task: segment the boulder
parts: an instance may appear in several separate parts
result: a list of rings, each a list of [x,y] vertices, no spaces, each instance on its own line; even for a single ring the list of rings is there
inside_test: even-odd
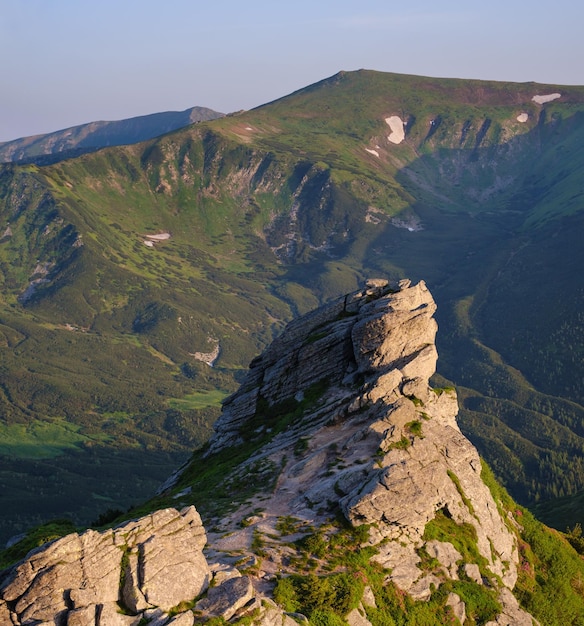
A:
[[[452,608],[452,613],[457,620],[461,623],[459,624],[464,624],[466,619],[466,608],[465,604],[457,594],[451,591],[448,596],[446,604]]]
[[[200,517],[194,507],[188,507],[181,512],[171,509],[162,510],[140,519],[128,522],[117,528],[101,532],[89,530],[81,534],[71,534],[31,552],[21,563],[16,565],[0,587],[0,598],[14,604],[15,624],[33,624],[58,621],[86,626],[117,626],[132,626],[141,620],[120,613],[120,604],[136,615],[148,607],[157,606],[167,610],[183,601],[190,601],[206,589],[210,579],[210,571],[201,550],[207,541]],[[120,582],[123,578],[124,584],[120,591]]]
[[[243,576],[228,579],[218,586],[210,588],[208,592],[207,597],[198,602],[195,606],[195,611],[201,611],[205,616],[214,617],[221,617],[227,621],[254,598],[254,593],[253,586],[248,576]]]

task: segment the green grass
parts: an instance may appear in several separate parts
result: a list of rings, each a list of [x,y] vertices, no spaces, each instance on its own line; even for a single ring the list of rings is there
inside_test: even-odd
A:
[[[89,442],[93,439],[79,433],[81,426],[69,423],[62,419],[55,419],[50,422],[43,422],[37,421],[27,425],[21,424],[14,424],[8,425],[0,423],[0,456],[23,459],[35,459],[52,458],[62,455],[66,450],[79,449],[81,444]],[[102,440],[107,439],[101,435]]]
[[[173,398],[168,400],[169,407],[180,409],[203,409],[209,407],[219,407],[228,394],[220,389],[215,389],[213,390],[203,390],[193,394],[189,394],[181,398]]]
[[[487,561],[480,553],[477,546],[477,540],[476,529],[469,523],[458,524],[446,514],[448,513],[440,509],[436,514],[434,519],[427,523],[424,532],[423,539],[426,541],[435,540],[449,542],[455,547],[462,556],[463,562],[468,563],[477,563],[485,575],[489,572],[486,571]]]

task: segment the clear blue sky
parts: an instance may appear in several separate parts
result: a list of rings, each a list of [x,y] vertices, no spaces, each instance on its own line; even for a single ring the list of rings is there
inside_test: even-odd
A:
[[[0,141],[56,130],[95,120],[114,120],[168,110],[182,110],[199,104],[223,112],[252,108],[343,70],[369,69],[418,75],[584,85],[584,3],[575,0],[535,1],[421,0],[324,0],[248,0],[158,0],[0,0]]]

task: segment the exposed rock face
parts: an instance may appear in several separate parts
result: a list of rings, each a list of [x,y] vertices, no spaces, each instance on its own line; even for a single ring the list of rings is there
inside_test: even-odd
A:
[[[161,511],[102,534],[93,531],[66,537],[32,554],[9,574],[0,588],[0,616],[8,624],[135,625],[143,618],[156,625],[192,626],[194,614],[184,607],[180,615],[170,618],[169,609],[190,601],[200,619],[221,617],[227,620],[249,614],[257,625],[292,624],[293,620],[271,601],[274,575],[287,571],[291,548],[288,541],[277,542],[278,522],[284,515],[315,527],[328,522],[332,508],[337,507],[354,526],[369,525],[367,544],[377,549],[372,559],[386,569],[386,579],[416,600],[425,600],[447,579],[496,589],[503,610],[492,624],[532,624],[531,617],[520,608],[511,591],[517,578],[517,542],[481,477],[481,463],[477,452],[455,423],[458,406],[454,389],[432,389],[428,382],[436,367],[434,300],[423,282],[413,286],[407,280],[391,287],[385,280],[374,280],[364,290],[339,299],[289,324],[281,336],[251,364],[249,375],[239,391],[227,400],[205,460],[211,464],[216,453],[244,443],[264,442],[246,460],[224,477],[225,483],[249,480],[256,468],[266,466],[265,487],[257,497],[240,505],[236,512],[214,521],[205,559],[201,551],[207,538],[195,508]],[[470,530],[476,556],[465,555],[443,536],[438,539],[428,530],[440,523]],[[353,626],[367,626],[366,607],[375,607],[376,598],[368,586],[358,607],[345,616]],[[298,419],[273,436],[262,418],[271,419],[284,407],[293,408]],[[452,615],[464,622],[467,608],[458,593],[451,592],[446,602]],[[273,538],[258,560],[252,539],[258,535]],[[187,488],[174,497],[191,497]]]
[[[206,535],[199,516],[194,507],[189,507],[180,512],[172,509],[158,511],[149,516],[105,532],[88,531],[80,535],[71,534],[31,553],[25,561],[14,568],[0,588],[0,596],[5,604],[0,604],[0,617],[3,611],[11,616],[12,621],[0,622],[26,625],[39,623],[96,626],[107,624],[137,624],[141,619],[119,613],[123,608],[137,615],[143,611],[157,607],[167,610],[183,601],[188,601],[208,588],[210,572],[202,550],[206,542]]]
[[[386,281],[369,281],[366,289],[337,300],[289,324],[281,336],[251,364],[249,375],[239,391],[227,400],[208,454],[241,443],[246,433],[246,426],[262,405],[276,406],[291,396],[301,400],[311,387],[325,379],[329,389],[297,428],[292,427],[275,438],[249,461],[269,458],[275,467],[284,456],[289,460],[269,501],[273,510],[318,521],[318,512],[335,500],[353,525],[371,524],[370,542],[380,545],[375,560],[392,571],[387,578],[416,599],[427,599],[441,580],[421,569],[419,552],[422,548],[439,562],[444,576],[458,581],[460,568],[466,578],[482,583],[478,563],[465,563],[451,543],[424,540],[425,526],[438,515],[475,529],[478,553],[488,564],[489,576],[503,582],[503,589],[512,589],[517,578],[518,555],[515,537],[507,526],[481,476],[481,462],[475,447],[461,434],[456,421],[458,406],[454,389],[431,389],[428,378],[435,372],[437,354],[434,342],[437,326],[433,318],[436,306],[424,282],[411,286],[409,280],[390,287]],[[507,614],[525,615],[510,592],[499,596]],[[293,448],[300,436],[306,441],[306,451],[299,459]],[[464,606],[452,597],[455,613],[463,615]],[[262,505],[270,512],[270,504],[263,500]],[[233,534],[226,544],[235,545]],[[335,463],[330,462],[333,447]]]

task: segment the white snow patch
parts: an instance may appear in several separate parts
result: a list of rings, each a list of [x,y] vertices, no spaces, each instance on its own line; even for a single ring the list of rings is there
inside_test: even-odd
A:
[[[154,247],[156,242],[157,243],[161,241],[168,240],[171,236],[168,232],[159,233],[150,235],[145,235],[146,239],[142,241],[145,245],[149,247]]]
[[[387,139],[394,144],[400,144],[405,138],[405,134],[404,123],[399,116],[390,116],[392,117],[385,118],[385,122],[390,126],[391,132]]]
[[[151,240],[152,241],[161,241],[169,239],[171,237],[170,233],[166,232],[162,232],[164,233],[160,233],[151,235],[146,235],[147,239]]]
[[[379,155],[378,151],[371,149],[366,148],[365,150],[369,153],[375,155],[373,156],[379,157]]]
[[[521,123],[524,123],[528,121],[529,115],[526,113],[522,113],[518,115],[516,119]]]
[[[543,104],[557,99],[561,97],[561,93],[551,93],[553,94],[543,95],[537,95],[533,96],[532,100],[538,104]]]

